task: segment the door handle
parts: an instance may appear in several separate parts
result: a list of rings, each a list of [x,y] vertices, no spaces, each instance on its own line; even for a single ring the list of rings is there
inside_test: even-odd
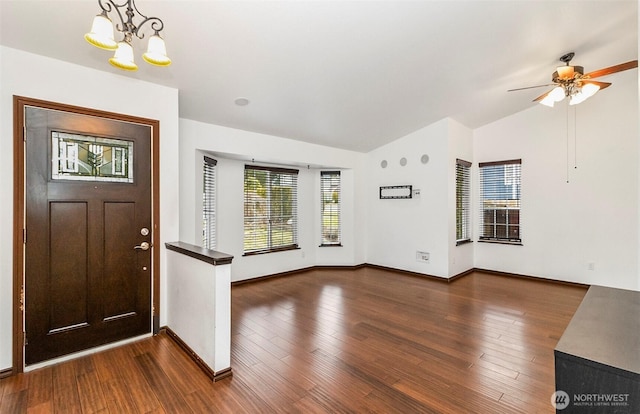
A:
[[[134,247],[134,249],[136,249],[145,250],[143,251],[149,250],[150,246],[151,245],[147,242],[143,242],[139,245]]]

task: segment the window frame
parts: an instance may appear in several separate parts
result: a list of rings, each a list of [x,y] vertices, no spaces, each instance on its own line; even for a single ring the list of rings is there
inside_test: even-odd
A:
[[[472,237],[471,214],[472,209],[471,204],[471,169],[472,163],[461,159],[456,159],[456,242],[456,246],[472,242]]]
[[[479,163],[479,228],[478,241],[483,242],[514,245],[522,245],[522,222],[521,215],[522,159],[513,159],[511,160]],[[507,184],[507,171],[503,170],[501,180],[498,173],[489,173],[489,168],[500,167],[514,166],[510,179],[517,180],[516,184]],[[487,186],[494,185],[490,196],[495,197],[505,196],[505,198],[491,198],[485,194]],[[500,191],[497,186],[517,186],[511,189],[511,198],[506,190]],[[486,234],[487,225],[492,226],[491,234]],[[492,202],[495,204],[494,208],[486,208],[487,204]],[[488,212],[494,218],[487,224]],[[517,235],[513,233],[517,227]],[[485,173],[490,175],[485,177]]]
[[[244,223],[243,226],[243,256],[256,255],[291,250],[299,249],[298,240],[298,187],[297,185],[299,170],[279,167],[271,167],[246,164],[244,169],[243,196]],[[280,175],[286,179],[290,180],[289,184],[293,190],[291,193],[290,208],[291,214],[291,243],[282,244],[274,243],[274,237],[277,225],[274,226],[275,217],[283,218],[283,216],[277,216],[272,209],[272,202],[279,199],[270,197],[273,193],[274,188],[278,188],[273,185],[272,175]],[[265,180],[265,192],[266,214],[260,215],[259,214],[247,216],[248,209],[246,204],[251,201],[256,204],[259,200],[250,200],[247,185],[247,172],[252,171],[266,172],[267,176]],[[266,247],[247,250],[248,239],[247,238],[247,226],[248,220],[257,219],[255,218],[264,220],[266,225]],[[261,241],[261,238],[253,238],[254,243]],[[257,192],[252,197],[258,196]],[[280,227],[284,223],[279,223]],[[284,236],[281,234],[280,239]]]
[[[338,170],[334,170],[330,171],[320,171],[320,215],[321,237],[321,242],[320,247],[342,247],[341,210],[341,172]],[[337,223],[333,218],[327,227],[335,227],[338,229],[330,232],[336,234],[336,241],[329,241],[325,239],[325,233],[329,231],[325,229],[325,208],[326,204],[333,204],[337,205],[337,214],[331,214],[336,217]],[[325,197],[334,185],[337,185],[337,192],[333,191],[331,196],[333,201],[334,194],[337,194],[337,201],[335,200],[331,203],[325,203]],[[324,186],[326,181],[329,186]],[[328,176],[327,181],[324,178]]]

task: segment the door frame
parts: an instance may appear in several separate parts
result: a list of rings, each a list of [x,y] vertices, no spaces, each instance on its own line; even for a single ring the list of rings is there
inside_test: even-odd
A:
[[[26,106],[36,107],[82,115],[144,125],[151,127],[151,169],[152,247],[151,267],[152,273],[152,331],[155,336],[159,330],[160,298],[160,251],[159,176],[159,131],[160,121],[156,120],[111,112],[13,95],[14,126],[13,153],[14,174],[13,209],[13,364],[11,375],[15,375],[24,371],[24,345],[25,340],[24,323],[24,267],[25,201],[25,142],[26,128],[24,115]]]

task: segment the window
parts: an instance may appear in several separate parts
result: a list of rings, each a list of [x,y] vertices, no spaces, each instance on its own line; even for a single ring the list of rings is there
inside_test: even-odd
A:
[[[206,156],[205,155],[203,165],[203,234],[203,247],[209,249],[215,249],[216,245],[216,229],[215,200],[215,176],[217,161]]]
[[[321,219],[322,239],[321,246],[341,246],[340,213],[340,171],[322,171],[320,175],[321,179]]]
[[[479,164],[480,172],[480,241],[488,241],[517,244],[521,244],[521,219],[520,210],[521,188],[521,160],[509,160],[511,161],[492,162]]]
[[[256,254],[297,248],[297,184],[298,170],[253,166],[246,165],[244,176],[244,254]]]
[[[52,131],[52,180],[71,180],[134,183],[133,150],[134,142],[118,139],[104,138]]]
[[[456,161],[456,246],[470,241],[471,237],[470,216],[471,204],[470,189],[470,171],[471,163],[458,159]]]

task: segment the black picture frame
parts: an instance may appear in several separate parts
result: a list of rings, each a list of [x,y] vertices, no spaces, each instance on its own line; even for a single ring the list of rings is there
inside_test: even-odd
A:
[[[395,186],[383,186],[379,187],[379,199],[411,199],[413,194],[412,185],[399,185]]]

